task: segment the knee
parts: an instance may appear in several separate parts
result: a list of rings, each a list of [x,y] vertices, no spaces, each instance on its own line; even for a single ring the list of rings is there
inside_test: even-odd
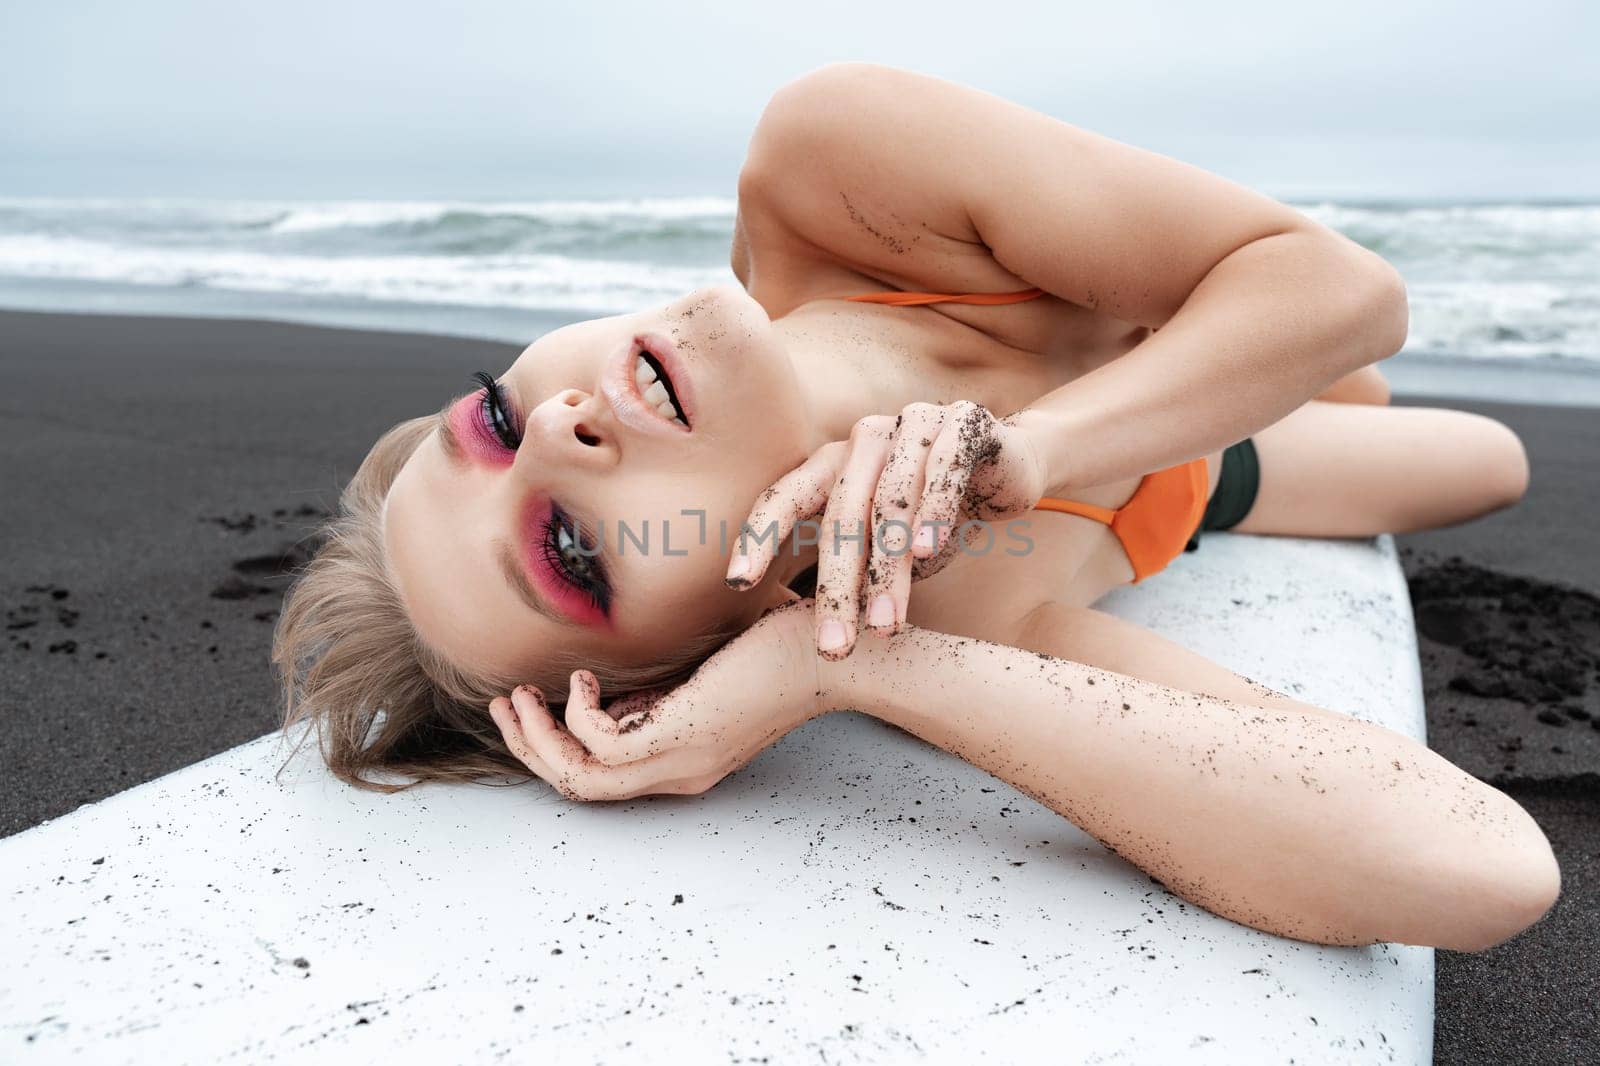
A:
[[[1480,459],[1476,471],[1485,510],[1496,510],[1511,506],[1521,500],[1527,491],[1530,477],[1530,467],[1525,447],[1516,433],[1503,423],[1483,416],[1475,416],[1476,434],[1480,440]]]
[[[1376,367],[1372,367],[1368,389],[1370,398],[1366,402],[1373,405],[1389,406],[1392,398],[1392,389],[1388,381]]]
[[[1392,396],[1391,386],[1380,370],[1376,365],[1367,365],[1350,377],[1356,387],[1352,402],[1376,406],[1389,406]]]
[[[1376,365],[1368,365],[1348,374],[1323,391],[1316,398],[1324,401],[1376,406],[1389,406],[1391,399],[1391,387]]]

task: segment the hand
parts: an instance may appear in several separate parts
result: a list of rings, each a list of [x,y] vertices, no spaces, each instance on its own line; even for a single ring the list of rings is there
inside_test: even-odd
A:
[[[951,405],[909,404],[898,417],[871,415],[857,422],[848,441],[829,443],[762,493],[746,524],[754,532],[737,543],[726,581],[739,590],[756,584],[798,523],[825,509],[818,538],[816,646],[822,656],[839,660],[849,655],[855,641],[858,617],[865,610],[868,625],[881,632],[894,633],[905,623],[910,582],[937,573],[965,545],[985,532],[962,523],[1003,521],[1029,512],[1045,492],[1045,469],[1039,452],[1012,418],[997,419],[982,405],[964,400]]]
[[[602,709],[598,681],[587,669],[573,672],[563,727],[552,714],[542,693],[534,686],[521,686],[510,696],[491,700],[489,711],[514,756],[570,800],[622,800],[650,794],[701,794],[795,727],[831,707],[819,677],[818,661],[811,649],[811,600],[796,600],[773,609],[705,661],[687,681],[676,687],[629,694]]]

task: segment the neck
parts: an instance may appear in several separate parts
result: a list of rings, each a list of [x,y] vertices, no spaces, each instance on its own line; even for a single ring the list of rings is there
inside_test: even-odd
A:
[[[830,301],[826,304],[807,303],[772,321],[772,328],[792,363],[805,411],[803,429],[809,455],[829,442],[847,440],[857,419],[870,414],[897,413],[902,405],[885,368],[903,364],[907,353],[903,340],[897,343],[888,335],[881,320],[859,305]],[[794,550],[791,544],[774,563],[785,586],[816,563],[817,549],[813,546]]]
[[[905,344],[888,336],[881,321],[861,306],[828,301],[828,305],[804,304],[772,322],[773,331],[783,342],[794,369],[806,411],[806,429],[812,451],[831,441],[847,439],[856,420],[869,414],[897,413],[904,404],[897,399],[888,368],[905,363]]]

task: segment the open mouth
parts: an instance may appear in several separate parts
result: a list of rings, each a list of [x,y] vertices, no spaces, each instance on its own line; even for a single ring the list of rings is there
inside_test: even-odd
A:
[[[674,421],[688,429],[689,424],[683,412],[683,408],[670,377],[659,359],[641,346],[635,355],[634,370],[635,381],[644,400],[666,419]]]

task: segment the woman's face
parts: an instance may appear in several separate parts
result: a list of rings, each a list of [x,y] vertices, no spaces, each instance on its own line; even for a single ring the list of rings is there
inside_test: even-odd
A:
[[[396,477],[385,503],[384,536],[389,563],[409,613],[423,640],[464,670],[520,677],[565,691],[565,673],[553,676],[552,663],[640,666],[659,661],[703,632],[746,624],[785,595],[778,579],[746,592],[731,592],[722,581],[734,539],[761,489],[806,458],[813,444],[795,371],[763,308],[736,285],[705,288],[657,309],[577,323],[546,334],[527,348],[498,380],[499,399],[484,388],[453,401]]]

